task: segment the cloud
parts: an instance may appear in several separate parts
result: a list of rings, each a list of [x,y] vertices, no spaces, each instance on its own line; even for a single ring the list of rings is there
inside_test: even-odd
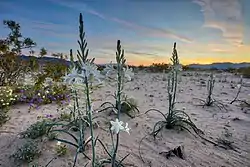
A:
[[[182,41],[188,43],[193,42],[193,40],[182,35],[180,35],[171,31],[166,29],[156,28],[157,27],[142,26],[135,23],[118,18],[114,17],[107,16],[95,10],[90,8],[90,7],[83,3],[71,3],[64,1],[50,0],[50,1],[66,7],[75,9],[81,11],[83,10],[84,11],[87,13],[94,15],[102,19],[115,22],[121,25],[129,28],[134,30],[147,36],[161,38],[170,38]]]
[[[153,37],[164,38],[171,38],[179,40],[183,42],[189,43],[194,41],[191,40],[191,39],[181,35],[179,35],[175,33],[168,30],[154,27],[144,26],[139,25],[135,23],[130,22],[120,19],[113,17],[112,17],[108,19],[118,23],[122,25],[138,31],[139,32],[144,34],[145,35]]]
[[[137,55],[142,56],[153,57],[154,58],[160,56],[158,54],[154,53],[138,52],[138,51],[127,50],[124,52]]]
[[[219,29],[222,33],[223,38],[227,41],[232,45],[234,46],[238,46],[242,45],[244,32],[243,28],[243,22],[242,5],[240,0],[193,0],[193,2],[201,6],[201,11],[203,12],[204,18],[204,23],[203,27]]]

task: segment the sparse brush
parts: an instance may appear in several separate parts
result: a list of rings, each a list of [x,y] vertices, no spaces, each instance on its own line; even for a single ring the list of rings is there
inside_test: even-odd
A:
[[[214,87],[215,83],[215,81],[213,73],[210,73],[209,80],[208,78],[207,85],[207,92],[208,94],[206,99],[205,100],[197,98],[193,98],[193,99],[197,99],[203,103],[203,104],[197,106],[204,106],[202,107],[209,106],[213,106],[213,105],[218,107],[220,110],[223,109],[227,110],[225,106],[222,102],[218,102],[220,101],[214,99],[213,94]]]
[[[0,109],[0,127],[10,119],[10,118],[7,113],[8,111],[8,109],[4,108],[6,109]]]
[[[28,167],[47,167],[51,164],[53,160],[57,159],[57,157],[54,157],[44,166],[39,165],[39,163],[30,163],[29,162]]]
[[[33,124],[23,132],[20,133],[21,137],[25,138],[36,139],[43,136],[43,135],[47,134],[50,128],[48,125],[48,124],[52,122],[48,119],[43,119],[45,120],[39,121]]]
[[[67,154],[68,150],[67,146],[66,145],[61,143],[61,142],[58,141],[55,147],[55,149],[57,156],[63,156]]]
[[[58,133],[54,132],[51,132],[47,134],[48,141],[49,139],[51,141],[56,139],[57,137],[58,139]]]
[[[79,104],[78,97],[76,91],[74,91],[75,93],[74,104],[72,113],[76,113],[76,117],[72,120],[73,119],[67,120],[60,120],[56,122],[47,125],[51,127],[51,128],[48,133],[48,136],[52,137],[50,138],[57,141],[60,143],[64,143],[72,146],[76,148],[76,153],[73,166],[75,166],[76,161],[79,153],[83,154],[84,156],[90,160],[90,158],[84,153],[86,145],[91,141],[90,138],[86,140],[85,138],[85,134],[84,133],[87,127],[88,124],[89,126],[89,122],[87,122],[85,118],[82,117],[82,114],[79,108]],[[71,137],[73,141],[69,140],[67,140],[58,137],[59,133],[67,134],[67,135]],[[79,132],[76,134],[71,132],[70,130],[73,130]],[[64,128],[59,128],[62,127]]]
[[[249,102],[246,100],[242,100],[238,99],[240,93],[242,88],[243,82],[243,76],[241,76],[239,83],[237,85],[238,90],[235,97],[230,103],[231,104],[235,103],[233,102],[237,102],[237,101],[242,103],[242,104],[247,106],[250,107],[250,100]]]
[[[137,113],[139,113],[138,105],[136,99],[135,99],[131,97],[125,96],[125,98],[123,102],[122,100],[121,107],[121,112],[124,113],[125,113],[132,118],[136,117],[134,115]]]
[[[63,121],[71,121],[72,119],[72,114],[70,113],[63,112],[60,114],[60,118],[59,119]]]
[[[163,70],[163,74],[162,81],[167,81],[166,72],[167,71]]]
[[[16,152],[11,155],[10,158],[12,158],[16,161],[28,162],[32,162],[37,155],[38,157],[41,153],[38,147],[36,142],[31,140],[29,141],[28,141],[22,146],[16,150]]]
[[[134,118],[136,114],[140,112],[138,108],[138,105],[136,99],[132,98],[134,97],[129,97],[123,93],[122,92],[121,99],[121,113],[125,113],[127,115],[132,118]],[[100,112],[105,111],[109,109],[111,109],[116,115],[117,113],[118,107],[117,98],[116,96],[112,96],[116,99],[116,104],[114,104],[110,102],[105,102],[99,107],[105,107],[102,109],[97,111]],[[108,105],[108,107],[105,106]]]
[[[155,111],[159,113],[163,116],[164,120],[160,121],[157,122],[154,126],[152,134],[155,138],[159,132],[164,128],[171,129],[176,128],[180,128],[186,130],[190,132],[190,128],[193,129],[196,134],[204,133],[199,129],[196,126],[192,121],[188,114],[184,112],[186,111],[176,109],[175,107],[176,99],[176,95],[178,83],[178,74],[180,70],[181,72],[181,67],[179,63],[179,60],[176,48],[176,43],[174,43],[173,53],[171,59],[172,63],[171,70],[169,73],[168,78],[168,85],[167,89],[168,93],[169,106],[168,110],[168,114],[165,114],[159,110],[155,109],[151,109],[146,112],[147,113],[151,111]]]

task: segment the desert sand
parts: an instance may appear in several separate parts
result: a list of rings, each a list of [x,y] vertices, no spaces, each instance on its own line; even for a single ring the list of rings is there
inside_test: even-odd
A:
[[[219,138],[225,138],[226,131],[232,135],[226,138],[233,142],[234,150],[221,148],[205,141],[204,140],[185,131],[169,130],[163,129],[154,141],[153,137],[148,135],[152,130],[155,123],[163,118],[157,113],[152,112],[144,114],[148,109],[155,108],[160,110],[166,113],[168,108],[167,93],[167,82],[162,80],[164,74],[139,72],[135,74],[134,80],[126,84],[124,92],[128,95],[133,97],[137,100],[140,112],[136,117],[132,119],[126,115],[121,115],[121,120],[128,123],[131,128],[130,135],[126,133],[121,133],[121,142],[118,153],[120,157],[130,153],[129,157],[125,161],[125,166],[144,167],[148,166],[155,167],[250,167],[250,109],[242,106],[238,103],[229,104],[236,94],[237,90],[236,86],[239,80],[239,76],[227,73],[220,73],[216,74],[216,81],[214,91],[214,98],[222,102],[225,106],[227,110],[221,110],[217,107],[205,107],[197,106],[200,102],[192,98],[197,98],[206,99],[207,87],[201,82],[208,79],[208,72],[183,72],[178,87],[177,101],[176,108],[183,109],[188,113],[199,129],[204,131],[206,138],[215,141]],[[9,113],[11,119],[0,128],[0,167],[17,167],[8,157],[16,150],[16,147],[21,145],[24,139],[19,139],[19,133],[23,131],[37,121],[37,117],[46,114],[51,114],[56,118],[59,114],[58,107],[53,104],[43,106],[37,110],[28,111],[28,105],[16,105],[12,107]],[[95,99],[93,108],[97,109],[99,105],[106,101],[114,102],[114,99],[109,95],[114,93],[115,87],[107,85],[95,91],[93,95]],[[36,161],[42,166],[52,159],[55,154],[53,148],[56,144],[56,141],[48,141],[44,138],[41,139],[42,154]],[[107,120],[103,119],[99,121],[100,128],[95,129],[95,135],[99,135],[100,139],[106,144],[110,144],[110,139],[107,122],[115,118],[107,112],[101,114],[106,116]],[[62,157],[56,159],[49,165],[55,167],[68,167],[72,166],[74,156],[75,152],[75,148],[69,146],[69,153]],[[177,157],[173,156],[168,159],[159,153],[164,151],[168,151],[179,146],[184,146],[185,159],[181,159]],[[250,99],[250,79],[244,79],[244,84],[239,99]],[[77,167],[84,166],[88,160],[80,155],[77,161]],[[98,157],[104,155],[104,151],[99,143],[97,150]],[[139,142],[145,137],[141,144],[141,158],[139,152]],[[89,156],[91,152],[90,147],[85,151]],[[90,133],[87,131],[87,138]],[[27,164],[22,165],[27,167]]]

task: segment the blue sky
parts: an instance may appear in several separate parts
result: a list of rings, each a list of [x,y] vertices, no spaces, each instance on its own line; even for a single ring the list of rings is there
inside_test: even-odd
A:
[[[45,47],[49,53],[59,52],[68,53],[71,48],[74,50],[78,49],[77,43],[78,35],[78,22],[79,12],[83,13],[86,35],[91,57],[96,57],[97,63],[102,63],[114,61],[115,55],[116,41],[120,39],[125,50],[127,59],[130,64],[150,64],[154,62],[169,62],[173,43],[176,42],[180,57],[182,63],[187,64],[191,63],[232,62],[250,61],[250,0],[0,0],[0,20],[7,19],[15,20],[21,24],[23,35],[30,37],[38,44],[35,51],[38,51],[41,47]],[[9,32],[2,24],[0,27],[0,38],[5,37]]]

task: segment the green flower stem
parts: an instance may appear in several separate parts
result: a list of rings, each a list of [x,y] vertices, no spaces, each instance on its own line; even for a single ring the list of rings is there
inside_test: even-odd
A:
[[[123,67],[121,63],[122,60],[123,62],[123,59],[119,59],[119,61],[117,61],[117,68],[118,74],[117,72],[118,78],[117,95],[117,102],[116,100],[117,104],[117,111],[118,109],[117,118],[119,121],[120,117],[121,107],[121,102],[122,86],[122,73]],[[111,165],[112,163],[112,167],[115,167],[116,166],[115,161],[116,163],[116,157],[118,149],[119,143],[119,132],[116,136],[116,142],[114,150]]]
[[[93,128],[92,120],[92,116],[91,105],[90,98],[89,93],[90,95],[88,81],[86,75],[85,76],[85,80],[86,92],[87,104],[88,110],[88,114],[90,126],[91,137],[92,151],[92,167],[96,166],[95,165],[95,148],[94,141],[95,143]]]
[[[172,105],[172,109],[174,109],[176,95],[177,85],[177,74],[178,76],[177,71],[178,70],[174,71],[174,77],[173,75],[174,79],[173,77],[174,87],[173,96]]]

